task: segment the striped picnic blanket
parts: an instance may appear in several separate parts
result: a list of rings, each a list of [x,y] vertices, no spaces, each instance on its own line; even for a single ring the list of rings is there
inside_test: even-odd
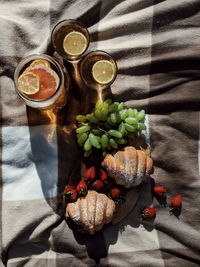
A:
[[[200,153],[199,130],[200,88],[200,36],[199,32],[200,16],[200,0],[125,0],[101,0],[62,0],[54,1],[0,0],[0,112],[1,116],[0,139],[0,233],[1,265],[10,267],[25,266],[29,267],[38,266],[121,266],[158,267],[200,266],[200,223],[199,206],[200,200],[199,157]],[[26,107],[14,91],[13,77],[14,69],[21,58],[30,54],[41,53],[54,55],[50,40],[51,31],[56,23],[64,19],[78,19],[88,28],[91,38],[90,50],[105,50],[116,59],[119,69],[117,78],[111,88],[115,100],[124,102],[129,107],[144,108],[148,114],[148,126],[149,140],[156,169],[152,177],[157,183],[168,187],[168,199],[180,192],[183,197],[182,213],[179,220],[174,216],[169,216],[169,210],[160,206],[156,199],[152,202],[157,211],[157,216],[153,225],[141,225],[137,218],[140,207],[149,204],[152,200],[149,190],[140,196],[138,203],[127,218],[114,226],[110,226],[93,236],[82,235],[73,231],[63,218],[62,201],[62,192],[70,175],[77,165],[80,155],[72,130],[75,116],[80,110],[80,101],[72,96],[63,110],[57,114],[50,112],[43,112]],[[72,88],[74,92],[78,89]]]

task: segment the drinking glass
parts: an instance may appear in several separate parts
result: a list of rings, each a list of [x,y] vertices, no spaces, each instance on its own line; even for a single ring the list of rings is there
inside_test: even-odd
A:
[[[79,67],[80,75],[85,84],[91,88],[99,90],[102,89],[109,87],[114,81],[116,77],[117,73],[117,65],[115,61],[110,54],[107,53],[103,51],[95,51],[88,53],[80,62]],[[95,79],[93,75],[93,68],[96,63],[102,61],[107,62],[109,62],[113,69],[112,71],[113,71],[111,78],[108,82],[101,83],[96,80]],[[99,70],[101,74],[105,74],[107,70],[103,68]]]
[[[87,49],[89,45],[89,34],[87,29],[81,22],[74,20],[65,20],[60,22],[56,25],[55,26],[52,31],[51,38],[55,51],[60,55],[67,60],[72,61],[78,60]],[[66,39],[71,33],[71,38],[67,44],[68,45],[73,46],[76,48],[80,48],[80,49],[77,53],[73,54],[73,52],[74,51],[70,52],[64,48],[65,46],[64,44]],[[78,37],[78,41],[75,37],[73,40],[72,34],[76,33],[76,37]],[[82,42],[84,42],[84,45],[83,44]],[[82,46],[80,47],[81,44]]]
[[[26,104],[27,105],[33,108],[46,109],[62,108],[66,103],[67,101],[67,95],[70,84],[70,79],[66,69],[64,74],[63,70],[59,64],[51,57],[47,55],[43,54],[39,54],[37,55],[31,55],[24,58],[20,61],[15,70],[14,77],[14,82],[16,91],[19,96]],[[59,78],[58,85],[55,91],[48,98],[48,94],[45,95],[47,96],[43,99],[31,98],[34,96],[28,95],[26,94],[21,91],[19,86],[18,79],[23,72],[27,69],[34,60],[38,60],[40,59],[45,60],[49,62],[51,69],[57,74]]]

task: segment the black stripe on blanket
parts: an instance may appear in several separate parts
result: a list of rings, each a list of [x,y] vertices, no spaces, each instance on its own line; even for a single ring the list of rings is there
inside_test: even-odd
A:
[[[200,74],[199,70],[200,60],[200,49],[197,43],[198,37],[195,33],[198,25],[194,25],[200,20],[198,12],[200,7],[200,3],[194,1],[186,5],[181,1],[154,1],[154,12],[152,30],[152,61],[150,71],[150,94],[148,110],[150,114],[150,136],[155,164],[155,172],[154,176],[157,184],[161,184],[167,187],[168,191],[168,203],[171,197],[179,193],[183,195],[183,203],[182,212],[179,220],[174,216],[169,216],[169,209],[163,210],[157,202],[155,205],[160,215],[156,220],[156,224],[162,256],[166,266],[199,266],[200,259],[198,251],[200,251],[200,246],[198,241],[200,238],[199,232],[200,228],[198,211],[200,198],[199,194],[200,186],[199,178],[198,153],[200,97]]]

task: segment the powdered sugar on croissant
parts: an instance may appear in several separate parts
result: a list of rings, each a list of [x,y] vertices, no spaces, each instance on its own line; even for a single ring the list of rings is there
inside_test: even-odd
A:
[[[70,203],[67,204],[66,211],[66,216],[71,218],[76,224],[84,226],[82,227],[91,234],[93,234],[97,231],[102,229],[104,225],[110,223],[113,217],[113,216],[115,209],[115,204],[113,200],[109,198],[104,194],[98,193],[97,192],[92,190],[93,191],[88,191],[88,193],[85,197],[79,198],[76,202]]]
[[[117,184],[122,185],[127,188],[131,188],[130,187],[139,185],[143,180],[145,176],[150,174],[153,173],[153,161],[151,157],[145,154],[145,152],[141,150],[137,150],[133,147],[131,146],[127,146],[123,151],[119,151],[112,155],[110,154],[106,155],[102,163],[102,165],[107,171],[108,175],[112,177],[115,181]]]

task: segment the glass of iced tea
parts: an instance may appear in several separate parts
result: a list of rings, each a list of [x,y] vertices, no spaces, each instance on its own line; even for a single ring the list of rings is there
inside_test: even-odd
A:
[[[47,109],[62,108],[66,103],[67,99],[67,95],[70,84],[70,80],[69,76],[67,72],[64,73],[60,65],[51,57],[47,55],[41,54],[39,55],[31,55],[21,60],[17,66],[15,70],[14,77],[14,82],[16,91],[20,97],[24,100],[27,105],[34,108]]]
[[[117,73],[117,65],[115,61],[112,57],[112,56],[107,53],[103,51],[94,51],[89,53],[81,60],[79,70],[80,70],[80,74],[82,79],[86,85],[94,89],[100,89],[100,90],[108,87],[113,83],[116,77]]]
[[[72,61],[79,59],[82,55],[87,49],[89,45],[89,34],[87,29],[82,23],[75,20],[65,20],[60,22],[53,28],[51,36],[52,41],[55,51],[60,55],[67,60]]]

